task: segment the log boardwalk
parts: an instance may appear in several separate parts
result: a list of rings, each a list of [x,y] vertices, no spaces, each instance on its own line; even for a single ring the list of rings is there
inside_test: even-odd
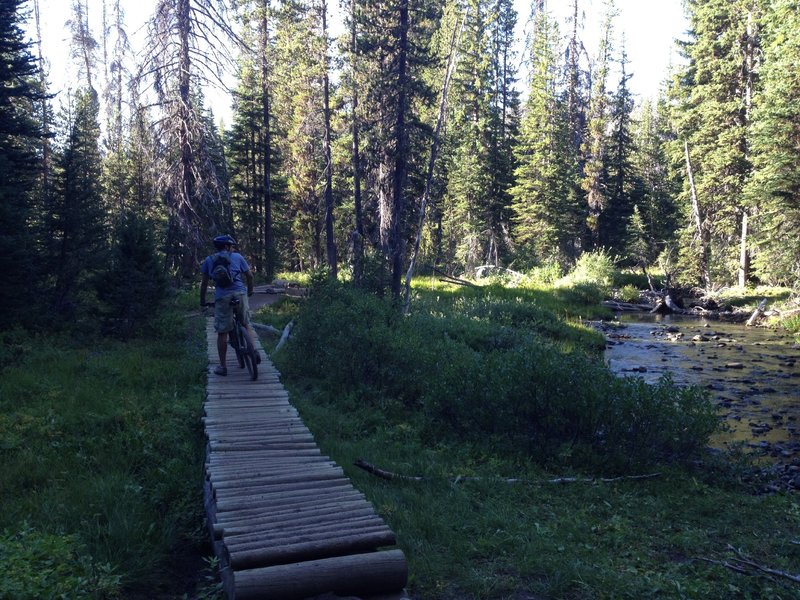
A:
[[[210,364],[203,420],[207,442],[205,493],[205,507],[215,553],[229,600],[268,598],[272,600],[302,599],[325,594],[371,598],[402,599],[407,578],[407,563],[401,550],[394,548],[395,536],[362,494],[354,489],[340,467],[320,451],[292,405],[276,371],[257,342],[262,359],[257,380],[251,382],[246,370],[238,368],[233,350],[228,351],[228,377],[217,376],[212,372],[218,356],[212,318],[206,326]]]

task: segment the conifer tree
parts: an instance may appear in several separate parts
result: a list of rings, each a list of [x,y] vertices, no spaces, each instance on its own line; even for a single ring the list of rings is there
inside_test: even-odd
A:
[[[574,260],[585,226],[581,196],[577,192],[576,173],[569,121],[568,102],[562,100],[558,93],[559,70],[558,29],[546,11],[541,6],[534,14],[534,24],[530,48],[530,79],[528,96],[520,128],[519,141],[515,149],[517,165],[515,172],[515,184],[511,189],[514,228],[513,233],[521,254],[531,262],[557,262],[565,265]]]
[[[747,190],[749,209],[754,212],[753,227],[756,250],[753,267],[760,280],[771,283],[797,286],[800,281],[800,154],[800,74],[796,68],[800,57],[800,7],[796,0],[778,0],[771,4],[765,16],[765,58],[762,72],[763,90],[755,99],[753,138],[753,162],[754,174]]]
[[[513,45],[516,13],[508,0],[473,0],[465,5],[465,21],[459,52],[460,57],[453,81],[445,153],[448,157],[446,194],[444,200],[446,234],[452,241],[452,247],[459,265],[469,270],[483,263],[497,264],[507,252],[509,233],[509,190],[513,177],[513,144],[517,132],[519,104],[517,93],[514,89],[516,74]]]
[[[88,88],[97,92],[95,85],[96,53],[99,45],[92,32],[89,23],[89,9],[87,0],[71,0],[71,17],[68,23],[70,30],[71,37],[70,50],[71,56],[79,66],[79,72]]]
[[[607,167],[609,106],[607,89],[612,48],[612,39],[613,0],[608,0],[599,51],[594,70],[587,126],[587,134],[581,149],[585,164],[582,185],[583,189],[586,194],[588,208],[587,225],[588,238],[585,245],[587,249],[597,249],[602,246],[601,233],[601,216],[608,206],[608,178]]]
[[[129,210],[136,210],[137,206],[131,202],[128,180],[130,166],[130,150],[136,150],[127,142],[128,128],[133,117],[125,108],[127,99],[135,106],[136,101],[135,94],[127,95],[131,76],[127,64],[131,51],[124,22],[124,16],[120,0],[113,0],[110,13],[110,25],[104,26],[103,44],[106,67],[106,85],[101,96],[105,104],[105,122],[106,126],[105,145],[107,152],[104,162],[104,194],[108,208],[118,216]],[[109,36],[113,41],[110,58],[108,58],[108,45]],[[104,21],[107,21],[105,0],[103,1]]]
[[[758,0],[711,0],[702,2],[690,0],[687,5],[691,20],[692,38],[684,45],[688,64],[679,74],[673,93],[677,106],[673,114],[679,138],[671,147],[672,162],[686,174],[687,186],[680,199],[691,208],[681,247],[682,261],[685,271],[709,288],[716,284],[733,284],[739,261],[740,235],[743,214],[743,190],[751,170],[749,159],[750,96],[757,83],[757,29],[759,6]]]
[[[447,143],[451,146],[446,196],[444,200],[445,220],[445,234],[453,241],[456,261],[469,271],[484,263],[487,254],[490,224],[489,210],[492,192],[491,153],[491,130],[494,118],[492,103],[494,86],[492,65],[489,3],[485,0],[470,0],[466,7],[466,20],[461,40],[460,59],[453,78],[451,110]]]
[[[286,180],[286,214],[289,239],[287,244],[292,267],[301,269],[322,267],[325,263],[324,239],[325,223],[324,191],[325,169],[323,97],[323,41],[320,34],[318,15],[313,0],[286,2],[282,7],[276,27],[274,75],[274,96],[276,141],[283,166],[282,173]]]
[[[632,130],[632,116],[634,109],[634,100],[628,84],[631,76],[627,71],[627,55],[623,44],[620,60],[620,77],[617,88],[610,100],[608,148],[606,152],[606,177],[607,205],[600,217],[600,245],[619,255],[624,254],[627,225],[633,213],[633,201],[632,196],[637,176],[632,160],[636,151]]]
[[[101,181],[102,165],[99,147],[100,130],[99,123],[99,106],[96,94],[92,89],[83,89],[75,93],[63,114],[64,142],[58,153],[55,191],[45,221],[48,255],[44,263],[51,278],[48,293],[53,310],[60,316],[73,314],[83,302],[81,295],[91,291],[92,277],[102,264],[107,239],[105,231],[106,215],[103,209]]]
[[[663,93],[656,102],[647,100],[639,107],[633,133],[635,151],[631,157],[634,173],[630,199],[639,216],[644,233],[642,235],[648,246],[646,252],[640,251],[628,258],[638,263],[643,257],[650,265],[665,247],[672,243],[677,224],[677,209],[675,201],[680,192],[682,179],[675,176],[671,168],[666,153],[666,146],[673,138],[667,112],[667,100]]]
[[[512,0],[495,0],[492,10],[493,18],[491,26],[492,38],[492,59],[494,75],[493,94],[493,116],[490,134],[490,172],[492,176],[489,211],[489,247],[487,253],[487,263],[498,264],[501,258],[508,258],[510,247],[510,236],[511,202],[509,190],[513,183],[513,173],[515,166],[513,150],[519,130],[520,107],[519,94],[517,88],[517,66],[515,29],[517,22],[517,15]]]
[[[17,282],[21,285],[36,284],[38,255],[28,226],[36,215],[31,211],[34,204],[32,194],[40,167],[37,151],[41,146],[42,132],[35,117],[44,99],[37,68],[23,34],[22,0],[0,0],[0,20],[4,25],[0,29],[0,130],[0,266],[7,282]],[[0,328],[25,320],[26,309],[31,301],[31,294],[20,294],[17,285],[0,285],[0,303],[4,308],[0,317]]]
[[[103,302],[101,317],[106,330],[124,339],[134,335],[146,322],[157,314],[159,306],[165,298],[168,287],[162,261],[156,250],[153,223],[133,210],[119,216],[113,230],[111,251],[107,262],[99,273],[96,283],[99,299]]]
[[[256,270],[264,275],[267,280],[272,280],[278,265],[275,243],[275,178],[276,174],[274,132],[273,97],[275,49],[274,36],[276,25],[275,11],[270,0],[251,0],[241,3],[241,36],[246,46],[238,61],[238,87],[234,96],[234,123],[227,136],[231,183],[231,198],[236,219],[237,233],[241,246],[252,259]]]
[[[374,238],[383,257],[383,272],[389,274],[388,281],[393,297],[399,299],[408,239],[410,234],[413,213],[411,200],[420,197],[424,179],[427,131],[420,121],[420,109],[432,100],[432,95],[422,76],[423,69],[428,63],[427,46],[439,8],[421,0],[394,0],[390,2],[365,0],[358,16],[360,72],[363,84],[360,88],[359,104],[371,119],[363,131],[364,155],[372,158],[365,166],[365,180],[369,181],[369,197],[364,204],[373,212]],[[365,229],[370,230],[373,225],[365,224]]]

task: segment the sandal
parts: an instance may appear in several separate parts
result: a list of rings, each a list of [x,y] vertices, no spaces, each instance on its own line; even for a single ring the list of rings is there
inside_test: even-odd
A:
[[[224,366],[220,365],[215,368],[214,372],[216,375],[225,376],[227,375],[227,368]]]

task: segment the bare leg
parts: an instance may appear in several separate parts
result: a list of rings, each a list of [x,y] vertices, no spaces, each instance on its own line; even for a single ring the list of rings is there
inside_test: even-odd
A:
[[[218,333],[217,343],[217,347],[219,358],[220,364],[222,367],[226,367],[227,341],[228,333]]]

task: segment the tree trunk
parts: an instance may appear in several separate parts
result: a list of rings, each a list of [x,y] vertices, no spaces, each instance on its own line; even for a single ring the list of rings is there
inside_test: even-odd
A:
[[[51,155],[50,144],[49,101],[47,97],[43,94],[40,105],[43,136],[41,141],[42,145],[42,171],[41,175],[42,179],[42,194],[46,201],[50,198],[51,176]],[[39,0],[34,0],[35,22],[37,37],[38,60],[40,81],[42,92],[46,91],[46,82],[47,73],[42,52],[41,45],[42,40],[41,33],[41,24]]]
[[[262,9],[260,47],[262,99],[263,137],[262,159],[263,163],[262,183],[263,187],[263,242],[264,274],[267,281],[273,281],[275,270],[275,261],[272,216],[271,175],[271,131],[270,126],[271,112],[269,88],[269,66],[268,62],[269,44],[269,16],[270,4],[269,0],[263,0]]]
[[[740,250],[739,278],[739,287],[745,287],[749,276],[749,254],[747,245],[748,229],[748,214],[746,209],[742,211]]]
[[[353,239],[353,262],[354,280],[358,283],[362,280],[363,274],[364,248],[364,235],[361,192],[361,169],[359,131],[360,123],[358,116],[358,108],[359,100],[357,74],[357,53],[356,6],[356,0],[351,0],[351,67],[353,71],[352,80],[352,113],[351,117],[352,139],[352,158],[355,228]]]
[[[180,68],[179,91],[179,117],[181,124],[179,138],[181,171],[180,176],[180,191],[177,200],[179,212],[189,211],[194,195],[193,168],[192,170],[193,154],[191,140],[187,130],[187,125],[191,121],[190,108],[191,104],[190,91],[190,71],[191,67],[189,38],[190,26],[190,0],[178,0],[178,23],[180,44],[179,55]],[[185,223],[191,222],[190,218],[180,219]]]
[[[407,166],[407,141],[408,135],[406,123],[407,97],[407,66],[409,19],[408,0],[400,0],[398,31],[397,84],[397,110],[394,130],[395,150],[392,186],[392,202],[393,218],[390,236],[391,276],[391,291],[393,299],[400,300],[402,268],[404,252],[404,242],[402,232],[402,226],[406,203],[403,189],[405,185]]]
[[[466,12],[459,26],[454,28],[443,81],[436,125],[433,133],[425,187],[420,207],[419,221],[412,255],[405,280],[404,303],[403,313],[408,315],[410,308],[410,285],[419,251],[427,206],[430,196],[430,192],[433,180],[435,163],[438,153],[440,138],[440,133],[446,118],[447,97],[450,81],[457,62],[457,48],[466,19]]]
[[[692,205],[692,212],[699,241],[701,254],[700,261],[701,272],[706,289],[711,289],[711,281],[709,261],[710,247],[710,238],[708,228],[703,222],[701,215],[699,203],[693,175],[688,146],[688,142],[684,141],[685,158],[690,189]]]
[[[334,226],[332,184],[332,164],[331,141],[330,109],[329,100],[329,68],[327,22],[327,0],[322,0],[321,7],[321,13],[322,33],[324,46],[323,69],[323,91],[324,141],[325,167],[325,190],[324,194],[326,211],[325,223],[326,235],[326,252],[330,278],[337,280],[337,263],[336,246],[334,236]]]

